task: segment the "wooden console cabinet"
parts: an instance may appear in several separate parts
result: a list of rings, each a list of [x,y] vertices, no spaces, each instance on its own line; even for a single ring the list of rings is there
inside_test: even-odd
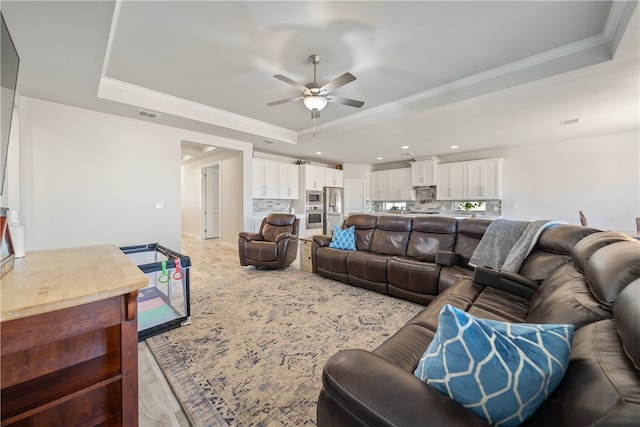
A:
[[[24,258],[17,260],[14,269],[2,279],[0,286],[1,296],[0,328],[1,342],[1,426],[96,426],[138,426],[137,292],[147,284],[147,277],[115,246],[90,247],[31,252]]]

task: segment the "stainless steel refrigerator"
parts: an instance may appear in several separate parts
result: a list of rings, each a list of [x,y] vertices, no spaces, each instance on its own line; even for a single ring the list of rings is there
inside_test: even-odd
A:
[[[342,222],[343,206],[343,189],[335,187],[324,187],[323,208],[323,234],[333,234],[333,225],[336,224],[340,226]]]

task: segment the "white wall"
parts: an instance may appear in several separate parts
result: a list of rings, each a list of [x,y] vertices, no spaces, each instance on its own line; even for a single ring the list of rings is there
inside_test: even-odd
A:
[[[503,157],[503,189],[502,212],[504,217],[527,219],[556,219],[578,224],[578,211],[582,210],[588,218],[589,225],[601,229],[635,230],[635,217],[640,216],[640,133],[634,132],[534,145],[440,157],[442,163],[480,158]]]
[[[240,173],[239,186],[243,188],[238,207],[240,222],[251,223],[251,144],[117,116],[82,109],[30,98],[22,97],[20,106],[21,186],[22,215],[26,230],[26,247],[28,251],[53,248],[101,244],[125,245],[157,242],[176,250],[181,248],[181,204],[180,141],[186,140],[240,150]],[[163,209],[156,209],[157,201],[164,204]],[[248,176],[242,175],[248,169]]]

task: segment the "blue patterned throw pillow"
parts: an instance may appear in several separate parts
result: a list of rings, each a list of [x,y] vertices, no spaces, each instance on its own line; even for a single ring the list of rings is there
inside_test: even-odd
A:
[[[329,246],[331,248],[347,250],[356,250],[355,233],[355,227],[353,226],[343,230],[337,225],[333,225],[333,236]]]
[[[516,426],[532,416],[557,386],[566,372],[574,331],[573,325],[510,323],[479,319],[448,304],[442,308],[436,333],[414,372],[416,376],[451,398],[488,423],[501,426]]]

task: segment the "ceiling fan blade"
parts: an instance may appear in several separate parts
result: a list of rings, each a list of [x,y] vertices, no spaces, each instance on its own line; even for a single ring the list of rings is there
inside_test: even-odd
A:
[[[319,118],[320,116],[320,111],[316,109],[312,109],[314,110],[311,110],[311,118],[314,119]]]
[[[329,93],[338,88],[357,79],[352,74],[347,72],[321,87],[319,91],[325,91]]]
[[[355,100],[336,96],[332,95],[328,95],[326,99],[330,102],[335,103],[346,105],[353,107],[360,108],[364,105],[364,102],[362,101]]]
[[[279,74],[278,74],[273,76],[273,77],[286,83],[300,90],[305,93],[308,91],[308,88],[300,83],[297,82],[283,75]]]
[[[284,99],[277,101],[271,102],[266,105],[270,106],[273,106],[282,104],[294,101],[303,99],[303,96],[298,96],[300,97],[296,97],[285,99]]]

